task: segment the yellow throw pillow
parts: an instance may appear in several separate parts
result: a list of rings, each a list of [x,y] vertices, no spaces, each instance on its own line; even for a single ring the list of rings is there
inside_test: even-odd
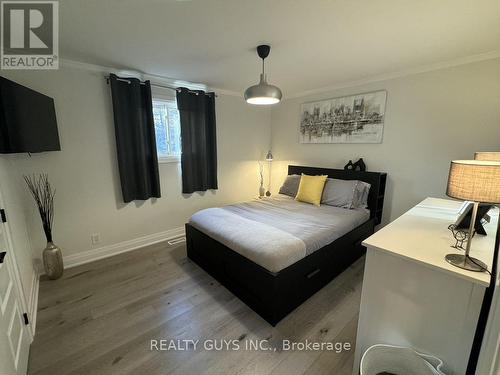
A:
[[[320,206],[321,199],[323,190],[328,176],[311,176],[302,174],[299,185],[298,191],[295,200],[299,201],[313,204],[317,206]]]

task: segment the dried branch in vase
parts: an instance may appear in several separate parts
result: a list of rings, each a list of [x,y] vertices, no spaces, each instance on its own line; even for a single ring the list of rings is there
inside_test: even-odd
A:
[[[264,183],[263,176],[263,165],[259,160],[259,167],[260,181],[260,185],[262,188]]]
[[[34,174],[31,176],[23,176],[26,183],[36,203],[42,222],[45,235],[48,242],[52,242],[52,230],[54,214],[54,202],[55,190],[51,186],[47,174]]]

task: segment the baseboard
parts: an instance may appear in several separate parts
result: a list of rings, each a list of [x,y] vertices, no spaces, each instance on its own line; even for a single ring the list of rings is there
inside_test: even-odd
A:
[[[111,245],[104,246],[100,248],[93,249],[67,256],[63,258],[65,268],[70,268],[87,263],[109,257],[137,249],[146,246],[161,242],[167,241],[177,237],[183,236],[185,235],[185,231],[184,227],[179,227],[173,229],[145,236]]]
[[[28,315],[30,323],[29,328],[30,326],[32,336],[35,336],[37,316],[38,300],[40,282],[40,278],[41,272],[39,266],[35,264],[33,270],[33,276],[31,286],[31,290],[28,302]]]
[[[134,250],[142,247],[174,239],[180,237],[185,236],[185,227],[180,227],[169,230],[110,245],[99,248],[88,250],[77,254],[66,256],[63,260],[65,268],[70,268],[97,260],[113,256],[122,253]],[[39,259],[37,264],[35,263],[33,269],[33,276],[31,284],[31,290],[28,302],[28,311],[30,322],[31,335],[34,337],[36,328],[39,289],[40,283],[40,276],[44,274],[43,267]]]

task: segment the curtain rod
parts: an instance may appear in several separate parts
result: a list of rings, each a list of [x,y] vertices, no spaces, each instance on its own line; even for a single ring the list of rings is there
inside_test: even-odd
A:
[[[154,83],[150,83],[151,86],[168,89],[176,91],[180,91],[180,87],[176,87],[172,86],[155,84]],[[122,78],[117,77],[117,80],[129,83],[130,85],[131,81],[130,80]],[[197,94],[198,96],[199,92],[197,91],[188,89],[188,92]],[[105,76],[105,81],[106,79],[107,84],[109,84],[110,78],[110,76]],[[215,92],[214,95],[215,97],[219,97],[218,96]],[[205,95],[209,95],[209,93],[205,93]],[[145,84],[142,82],[140,82],[140,84]]]

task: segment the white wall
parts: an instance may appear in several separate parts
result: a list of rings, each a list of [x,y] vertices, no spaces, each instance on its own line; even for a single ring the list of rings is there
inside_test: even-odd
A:
[[[270,133],[270,110],[248,106],[241,98],[220,95],[216,102],[219,191],[206,191],[202,194],[181,195],[180,164],[160,164],[160,172],[162,195],[160,199],[124,204],[121,197],[116,155],[110,90],[101,73],[72,68],[63,68],[58,71],[16,71],[2,72],[3,76],[55,98],[62,151],[12,157],[17,169],[16,179],[20,179],[22,173],[47,172],[56,190],[55,209],[54,241],[62,248],[64,256],[129,240],[183,226],[191,214],[202,208],[249,199],[258,194],[258,169],[257,160],[263,158],[269,147]],[[45,243],[39,219],[36,215],[28,215],[30,235],[32,239],[35,257],[39,257]],[[100,233],[101,243],[95,246],[91,246],[91,233]],[[27,206],[35,207],[25,192]]]
[[[57,71],[3,71],[2,75],[55,98],[62,151],[31,155],[0,156],[0,161],[8,162],[10,178],[20,194],[17,198],[19,205],[24,205],[34,256],[39,258],[45,243],[38,216],[21,179],[23,173],[47,172],[56,189],[55,241],[63,250],[65,256],[180,227],[192,213],[199,209],[248,199],[258,194],[258,159],[263,159],[272,137],[272,150],[276,159],[273,163],[273,192],[277,191],[289,163],[341,168],[347,160],[363,156],[370,171],[386,171],[389,175],[384,221],[393,219],[426,196],[444,196],[449,160],[459,158],[470,158],[475,150],[500,150],[500,59],[497,59],[294,99],[287,99],[271,109],[248,106],[241,98],[221,95],[217,100],[219,191],[182,196],[179,164],[160,164],[162,199],[122,204],[116,157],[110,94],[102,73],[67,67]],[[344,144],[304,145],[298,143],[298,130],[301,102],[369,91],[386,88],[388,94],[383,144]],[[91,233],[100,233],[101,244],[91,246]]]
[[[276,192],[286,173],[286,166],[290,163],[304,165],[342,168],[349,159],[364,158],[369,171],[388,172],[388,181],[384,211],[384,223],[395,218],[427,196],[443,197],[445,193],[449,164],[452,159],[471,159],[475,150],[500,150],[500,58],[466,65],[338,90],[301,98],[285,100],[273,109],[271,117],[272,131],[272,148],[274,156],[277,160],[273,162],[273,191]],[[301,103],[311,101],[371,91],[383,89],[388,91],[383,144],[298,144],[298,132]]]

